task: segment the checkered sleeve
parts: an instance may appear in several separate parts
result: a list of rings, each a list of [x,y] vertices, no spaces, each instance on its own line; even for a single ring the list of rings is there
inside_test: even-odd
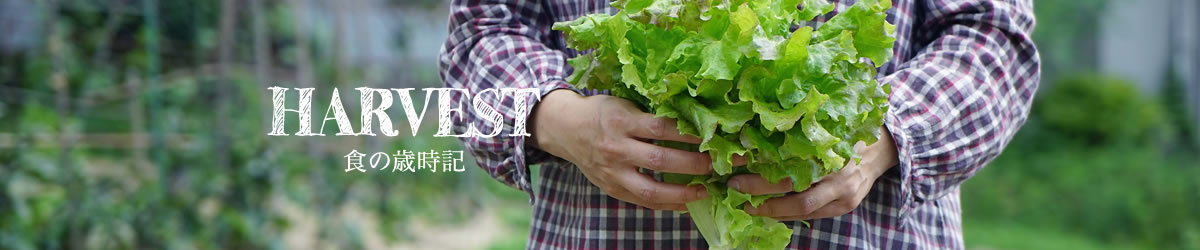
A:
[[[466,89],[469,95],[452,95],[457,102],[489,89],[502,88],[538,88],[538,95],[519,95],[523,100],[518,101],[511,95],[502,96],[486,92],[479,99],[496,107],[503,120],[502,124],[494,124],[485,117],[495,117],[489,112],[479,112],[465,108],[453,118],[455,132],[460,134],[470,129],[478,131],[493,131],[494,126],[503,126],[503,132],[498,136],[487,138],[479,136],[460,138],[475,158],[479,166],[496,179],[524,191],[531,191],[527,166],[541,159],[546,159],[549,155],[525,144],[527,137],[511,136],[517,117],[528,117],[541,97],[553,90],[571,88],[564,80],[570,69],[566,64],[566,55],[562,52],[547,47],[542,41],[549,41],[552,23],[540,0],[453,0],[451,6],[448,39],[442,47],[439,66],[441,77],[446,87]]]
[[[885,121],[898,148],[900,164],[883,177],[900,183],[901,211],[908,211],[926,201],[938,199],[951,192],[999,154],[1026,119],[1040,75],[1039,55],[1031,39],[1034,19],[1031,0],[927,0],[917,5],[924,5],[924,13],[917,13],[916,32],[912,37],[919,49],[893,73],[881,78],[881,82],[892,86],[893,90],[889,101],[890,109]]]

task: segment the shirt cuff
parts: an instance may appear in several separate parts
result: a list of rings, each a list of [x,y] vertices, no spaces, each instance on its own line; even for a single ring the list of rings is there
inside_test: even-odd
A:
[[[530,136],[515,137],[512,142],[515,172],[515,182],[520,190],[525,191],[533,195],[532,179],[529,168],[530,165],[543,163],[557,158],[546,152],[533,146],[532,142],[527,140]],[[524,112],[527,118],[531,118],[536,107],[544,97],[553,91],[561,89],[567,89],[582,94],[581,91],[575,88],[563,80],[558,79],[554,79],[539,85],[539,94],[536,98],[528,95],[524,96],[526,105]],[[527,126],[532,126],[532,120],[527,119]]]
[[[898,192],[893,193],[896,207],[900,209],[899,215],[903,217],[919,205],[914,190],[916,178],[918,178],[917,169],[912,165],[913,161],[913,140],[908,132],[904,123],[903,117],[901,117],[889,109],[885,119],[885,125],[890,133],[884,136],[891,136],[897,149],[897,153],[898,161],[897,165],[889,169],[882,177],[892,181],[898,185]]]

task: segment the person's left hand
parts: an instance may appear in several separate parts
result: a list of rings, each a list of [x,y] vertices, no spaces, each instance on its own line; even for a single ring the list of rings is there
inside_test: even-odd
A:
[[[861,142],[855,145],[855,149],[862,157],[861,164],[851,160],[843,169],[822,178],[805,191],[771,199],[756,207],[746,204],[745,209],[749,214],[772,217],[779,220],[802,220],[833,217],[843,215],[855,209],[870,191],[873,184],[877,178],[898,162],[896,148],[889,132],[885,126],[878,141],[868,146]],[[775,184],[771,184],[758,174],[744,174],[730,178],[728,185],[742,192],[757,195],[763,194],[786,193],[791,192],[793,186],[790,179],[785,179]]]

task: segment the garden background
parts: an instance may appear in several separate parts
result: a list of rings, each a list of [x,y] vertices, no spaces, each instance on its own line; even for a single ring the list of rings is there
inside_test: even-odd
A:
[[[472,165],[463,173],[345,173],[343,156],[351,149],[367,152],[406,150],[462,150],[456,140],[431,138],[432,123],[417,137],[267,137],[269,110],[267,86],[316,87],[314,115],[320,115],[331,89],[367,86],[389,88],[438,86],[436,54],[446,35],[447,2],[434,0],[163,0],[0,0],[0,249],[522,249],[531,217],[526,195],[492,180]],[[1196,119],[1200,106],[1200,0],[1105,1],[1101,0],[1036,0],[1035,5],[1039,26],[1034,35],[1043,57],[1043,80],[1028,122],[1000,157],[962,187],[966,242],[971,249],[1200,249],[1200,149]],[[351,98],[346,107],[355,118],[358,106]],[[393,108],[392,117],[401,124],[403,115]]]

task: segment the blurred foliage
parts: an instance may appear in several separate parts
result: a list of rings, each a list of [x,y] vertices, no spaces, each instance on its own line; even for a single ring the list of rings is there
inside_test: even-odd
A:
[[[422,7],[428,9],[433,8],[440,3],[444,2],[440,0],[387,0],[390,4],[399,5],[405,5]]]
[[[1054,80],[1061,74],[1069,74],[1083,70],[1087,70],[1096,68],[1098,46],[1097,42],[1100,27],[1098,23],[1108,0],[1039,0],[1034,2],[1034,8],[1037,24],[1033,36],[1042,60],[1043,79]]]
[[[1190,114],[1196,114],[1194,109],[1188,104],[1187,89],[1187,84],[1175,67],[1169,67],[1164,76],[1164,86],[1161,93],[1162,101],[1166,114],[1175,114],[1166,116],[1173,133],[1178,136],[1178,147],[1184,150],[1195,152],[1200,151],[1200,135],[1197,134],[1197,118]]]
[[[1059,249],[1082,250],[1101,250],[1140,249],[1136,246],[1127,244],[1101,242],[1093,238],[1087,237],[1080,234],[1063,232],[1056,228],[1037,227],[1019,223],[987,220],[982,221],[968,220],[963,223],[969,226],[964,230],[964,239],[969,249],[1012,249],[1016,250],[1031,249]]]
[[[1018,224],[1035,232],[1065,232],[1108,245],[1116,244],[1138,248],[1163,249],[1200,249],[1200,206],[1200,183],[1194,180],[1200,175],[1199,158],[1195,152],[1181,152],[1170,148],[1179,137],[1164,136],[1165,131],[1173,131],[1163,106],[1144,97],[1126,81],[1103,75],[1077,75],[1063,78],[1041,90],[1030,119],[1010,144],[1004,153],[962,187],[963,210],[970,223],[964,226],[969,241],[994,242],[999,238],[1012,237],[1022,232],[999,231],[995,234],[972,233],[994,231],[997,224],[1006,229]],[[1055,241],[1034,248],[1054,248]]]
[[[1166,124],[1164,110],[1158,103],[1144,98],[1130,82],[1118,78],[1093,74],[1082,74],[1060,78],[1060,80],[1046,85],[1035,102],[1031,115],[1033,119],[1043,122],[1051,134],[1067,137],[1061,139],[1078,140],[1090,144],[1124,142],[1156,137],[1151,134],[1165,131]]]
[[[42,45],[26,51],[0,54],[0,132],[11,139],[0,155],[0,249],[278,249],[287,247],[289,232],[315,230],[297,237],[317,248],[356,249],[365,247],[370,234],[380,236],[388,243],[409,241],[412,221],[420,219],[445,224],[458,223],[483,209],[477,170],[472,173],[345,173],[343,155],[353,148],[363,151],[388,152],[399,150],[452,150],[460,148],[457,141],[424,136],[352,140],[345,146],[345,137],[303,138],[266,136],[269,105],[264,83],[259,83],[253,68],[252,30],[245,24],[232,29],[234,57],[225,76],[217,73],[221,0],[163,1],[156,8],[143,8],[142,1],[63,1],[35,1],[29,15],[38,15],[47,32],[37,33]],[[297,51],[310,50],[314,82],[319,82],[316,107],[323,107],[332,87],[339,86],[335,73],[348,71],[345,84],[364,82],[367,69],[333,63],[329,36],[296,37],[293,15],[297,8],[283,1],[265,1],[261,16],[266,19],[275,78],[271,85],[296,86]],[[79,134],[84,141],[97,135],[147,136],[164,143],[159,147],[87,147],[57,143],[62,134]],[[229,1],[239,5],[241,22],[249,24],[248,1]],[[392,84],[433,85],[437,82],[388,82]],[[123,144],[128,142],[82,141],[86,144]],[[158,16],[158,29],[150,29],[151,16]],[[310,47],[298,47],[297,39],[309,39]],[[356,105],[347,105],[352,117],[357,116]],[[158,54],[146,49],[152,44],[160,48]],[[222,146],[220,138],[229,138],[229,146]],[[214,156],[228,154],[226,163]],[[218,117],[223,108],[228,117]]]

